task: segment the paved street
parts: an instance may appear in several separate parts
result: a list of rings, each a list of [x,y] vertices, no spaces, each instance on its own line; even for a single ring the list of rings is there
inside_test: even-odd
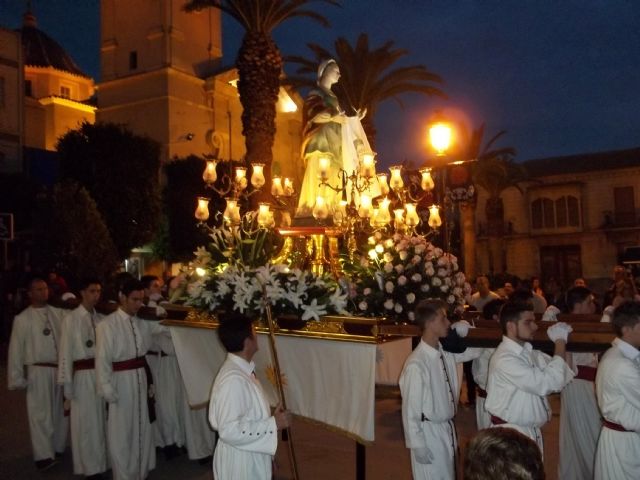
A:
[[[17,480],[40,479],[57,480],[79,478],[72,475],[71,453],[69,448],[61,463],[46,473],[37,472],[32,461],[24,393],[6,390],[6,343],[0,350],[2,362],[0,369],[3,385],[0,389],[0,411],[2,415],[0,425],[0,478],[4,480]],[[355,479],[355,441],[304,421],[296,420],[292,428],[300,478],[307,480],[325,479],[338,480]],[[400,412],[400,400],[396,390],[380,389],[376,403],[376,442],[366,449],[367,480],[411,479],[409,456],[403,442]],[[199,465],[182,456],[166,462],[160,453],[156,469],[149,474],[149,480],[173,479],[190,480],[212,480],[211,467]],[[559,399],[557,395],[551,398],[554,414],[552,422],[545,428],[545,464],[548,480],[556,480]],[[473,409],[462,406],[456,419],[462,448],[475,432],[475,415]],[[290,479],[286,445],[280,444],[277,457],[280,468],[276,479]]]

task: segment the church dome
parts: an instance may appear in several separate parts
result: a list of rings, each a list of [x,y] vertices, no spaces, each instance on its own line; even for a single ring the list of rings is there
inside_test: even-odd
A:
[[[23,26],[21,32],[24,61],[24,66],[46,67],[50,67],[84,77],[91,78],[80,69],[64,49],[54,40],[36,27],[36,21],[35,17],[31,12],[27,12],[24,16]]]

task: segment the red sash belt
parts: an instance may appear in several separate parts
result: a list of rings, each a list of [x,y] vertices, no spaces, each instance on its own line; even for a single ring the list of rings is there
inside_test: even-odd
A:
[[[508,422],[494,415],[490,415],[491,421],[493,425],[503,425],[508,423]]]
[[[88,370],[95,369],[95,359],[93,358],[86,358],[88,359],[83,359],[74,361],[73,364],[73,370],[74,372],[82,370]]]
[[[487,391],[478,386],[476,386],[477,395],[481,398],[487,399]]]
[[[631,432],[631,430],[628,430],[621,425],[613,422],[611,422],[605,419],[603,419],[603,426],[612,430],[613,430],[621,432]]]
[[[57,368],[58,366],[58,364],[50,362],[36,362],[31,365],[45,367]]]
[[[150,368],[146,361],[145,356],[137,357],[131,359],[112,363],[113,372],[120,371],[133,370],[142,368],[144,369],[147,381],[147,399],[149,419],[150,423],[152,423],[156,420],[155,405],[155,401],[154,397],[150,395],[153,384],[153,379]]]
[[[587,380],[585,381],[595,382],[596,375],[597,371],[597,368],[583,365],[578,365],[578,373],[574,378],[578,379]]]

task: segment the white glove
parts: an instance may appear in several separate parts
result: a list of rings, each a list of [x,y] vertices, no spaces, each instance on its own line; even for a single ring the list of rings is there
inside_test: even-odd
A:
[[[104,384],[103,387],[102,395],[105,400],[109,403],[117,403],[118,401],[118,396],[114,388],[109,384]]]
[[[426,447],[422,448],[418,448],[412,449],[416,462],[423,464],[432,464],[433,460],[434,460],[434,456],[430,449]]]
[[[459,337],[463,338],[467,336],[470,328],[471,328],[471,325],[465,320],[461,320],[452,324],[450,328],[455,329]]]
[[[22,378],[21,379],[14,381],[14,383],[11,389],[23,389],[28,387],[30,383],[29,379]]]
[[[68,400],[74,399],[73,398],[73,388],[71,383],[64,383],[63,389],[64,393],[64,398]]]
[[[159,305],[155,307],[155,315],[160,318],[164,318],[168,316],[166,309]]]
[[[601,322],[611,323],[614,310],[614,306],[609,306],[604,309],[603,314],[601,320]]]
[[[571,326],[564,322],[558,322],[552,326],[547,329],[547,337],[554,342],[558,340],[562,340],[567,342],[569,333],[571,333],[573,330]]]
[[[552,305],[547,308],[543,314],[541,319],[542,321],[555,322],[557,321],[557,315],[561,313],[560,309],[559,309],[555,306]]]

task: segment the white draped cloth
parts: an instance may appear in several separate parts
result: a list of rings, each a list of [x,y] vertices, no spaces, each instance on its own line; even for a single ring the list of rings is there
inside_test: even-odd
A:
[[[39,308],[29,307],[15,317],[9,346],[7,370],[8,374],[8,386],[9,390],[26,388],[26,401],[34,460],[54,459],[56,453],[65,451],[68,423],[64,415],[62,388],[57,383],[58,349],[62,326],[63,310],[49,306]],[[38,366],[37,363],[46,363],[54,366]]]
[[[562,390],[561,397],[560,428],[559,450],[560,454],[559,461],[558,478],[565,480],[580,480],[593,478],[596,447],[601,428],[601,418],[596,399],[594,382],[583,379],[575,378]],[[582,366],[596,368],[598,364],[597,355],[593,353],[567,353],[569,361],[575,368]]]
[[[74,474],[89,476],[104,472],[108,469],[106,438],[106,403],[97,393],[95,369],[85,369],[74,372],[74,360],[95,359],[96,327],[104,318],[95,312],[89,312],[82,304],[66,316],[63,321],[59,358],[58,381],[64,388],[64,395],[70,402],[71,443],[73,458]]]
[[[143,480],[155,466],[155,447],[148,415],[147,396],[148,386],[144,368],[119,371],[113,371],[112,363],[130,360],[144,355],[150,348],[153,333],[169,332],[166,328],[155,322],[148,322],[132,316],[120,309],[107,317],[97,327],[96,371],[99,394],[109,403],[107,430],[108,447],[115,480]]]
[[[487,383],[489,364],[490,359],[496,349],[484,348],[480,357],[473,360],[472,367],[472,374],[477,386],[486,392],[487,388]],[[491,421],[489,413],[486,411],[485,404],[486,399],[477,394],[475,402],[477,430],[479,430],[491,427]]]
[[[460,390],[460,384],[456,369],[456,364],[476,358],[483,349],[467,349],[464,353],[456,354],[443,351],[441,345],[436,349],[421,340],[407,360],[399,380],[402,398],[402,416],[406,445],[411,451],[411,458],[413,478],[417,480],[450,480],[455,478],[455,454],[457,450],[457,437],[453,419],[457,409]],[[414,450],[426,448],[431,451],[433,459],[429,464],[418,463]]]
[[[526,342],[523,346],[504,335],[502,340],[490,360],[487,384],[487,397],[484,408],[491,414],[506,422],[502,427],[513,428],[530,437],[539,445],[541,452],[543,452],[543,440],[540,428],[551,419],[551,411],[547,397],[548,394],[560,391],[575,375],[564,359],[558,356],[551,357],[545,353],[532,349],[531,343]]]
[[[599,480],[634,480],[638,478],[640,470],[640,352],[635,347],[617,337],[613,342],[613,347],[608,350],[601,359],[596,378],[596,388],[598,403],[604,419],[617,424],[630,431],[622,432],[603,427],[598,441],[594,479]]]
[[[255,374],[255,363],[247,361],[237,355],[229,353],[216,378],[212,389],[209,410],[209,419],[212,426],[219,433],[219,440],[214,453],[213,470],[215,480],[255,480],[270,479],[272,475],[272,459],[277,449],[278,435],[275,419],[270,412],[269,403]]]

